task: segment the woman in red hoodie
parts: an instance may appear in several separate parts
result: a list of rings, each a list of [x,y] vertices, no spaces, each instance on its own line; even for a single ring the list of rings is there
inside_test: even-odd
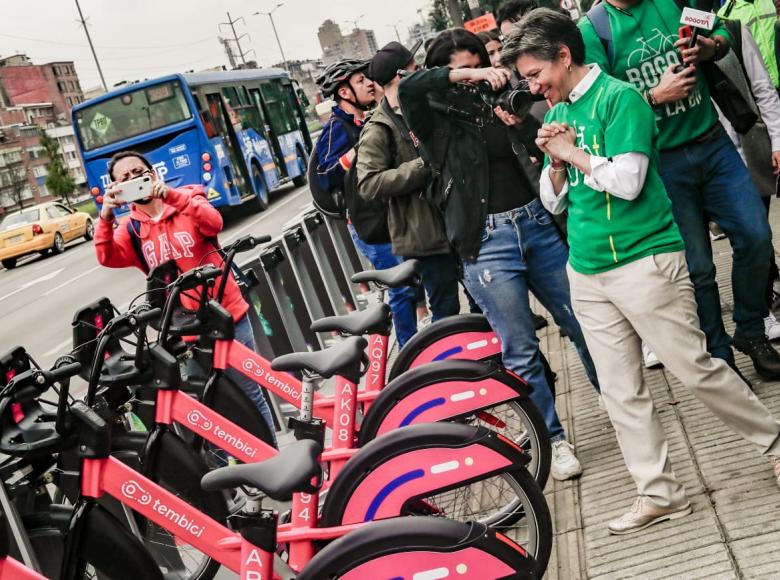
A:
[[[136,267],[146,272],[167,261],[174,260],[182,273],[203,264],[213,264],[222,268],[222,257],[214,249],[213,240],[223,228],[222,216],[207,200],[202,186],[198,185],[170,188],[158,177],[151,164],[142,154],[132,151],[122,151],[113,156],[108,166],[109,176],[113,181],[105,191],[103,205],[94,238],[98,262],[102,265],[113,268]],[[127,226],[114,227],[114,209],[123,204],[116,199],[117,184],[145,175],[151,175],[153,184],[151,197],[133,202],[129,221]],[[229,276],[222,304],[232,315],[235,325],[235,339],[254,350],[255,346],[251,325],[246,314],[248,307],[231,272]],[[258,385],[240,373],[230,369],[226,373],[255,403],[268,424],[270,432],[274,434],[274,425],[270,410]],[[188,308],[197,308],[197,301],[182,295],[182,304]],[[133,246],[140,241],[140,253]],[[137,226],[133,237],[129,231]]]

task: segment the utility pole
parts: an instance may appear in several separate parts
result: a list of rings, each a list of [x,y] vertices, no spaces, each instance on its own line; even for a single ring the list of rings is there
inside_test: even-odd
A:
[[[394,29],[397,39],[398,43],[402,43],[400,35],[398,31],[397,25],[403,22],[402,20],[399,20],[393,24],[389,24],[385,25]]]
[[[75,0],[81,23],[83,27],[95,62],[101,81],[104,91],[108,93],[107,85],[104,78],[103,73],[101,68],[87,27],[86,20],[85,20],[81,9],[78,0]]]
[[[241,47],[240,42],[241,39],[247,36],[247,33],[238,36],[234,25],[240,21],[244,21],[243,16],[233,20],[230,15],[227,11],[228,23],[219,23],[219,27],[226,26],[230,26],[231,30],[232,30],[233,38],[228,40],[235,42],[236,48],[237,53],[240,58],[243,65],[246,65],[246,60],[245,56],[249,52],[244,52]]]
[[[273,30],[282,58],[284,69],[289,71],[288,63],[284,54],[282,47],[273,18],[273,13],[285,3],[279,3],[269,12],[256,12],[252,15],[265,15],[269,17]]]

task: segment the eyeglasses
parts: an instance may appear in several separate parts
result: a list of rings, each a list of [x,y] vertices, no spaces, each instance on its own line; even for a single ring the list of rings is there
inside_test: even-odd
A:
[[[138,167],[130,171],[128,175],[118,181],[120,182],[124,182],[140,177],[147,175],[151,175],[152,170],[146,168],[142,168]]]

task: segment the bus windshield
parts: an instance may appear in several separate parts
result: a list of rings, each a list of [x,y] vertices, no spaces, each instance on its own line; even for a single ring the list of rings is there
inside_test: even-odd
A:
[[[173,80],[126,93],[78,111],[76,115],[76,123],[85,151],[87,151],[179,122],[191,118],[192,114],[178,80]]]

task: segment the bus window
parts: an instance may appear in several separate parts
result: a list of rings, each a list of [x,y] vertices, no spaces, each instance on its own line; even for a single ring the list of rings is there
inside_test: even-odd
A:
[[[80,110],[76,115],[76,125],[86,151],[192,118],[186,99],[178,81],[174,80],[125,93]]]

